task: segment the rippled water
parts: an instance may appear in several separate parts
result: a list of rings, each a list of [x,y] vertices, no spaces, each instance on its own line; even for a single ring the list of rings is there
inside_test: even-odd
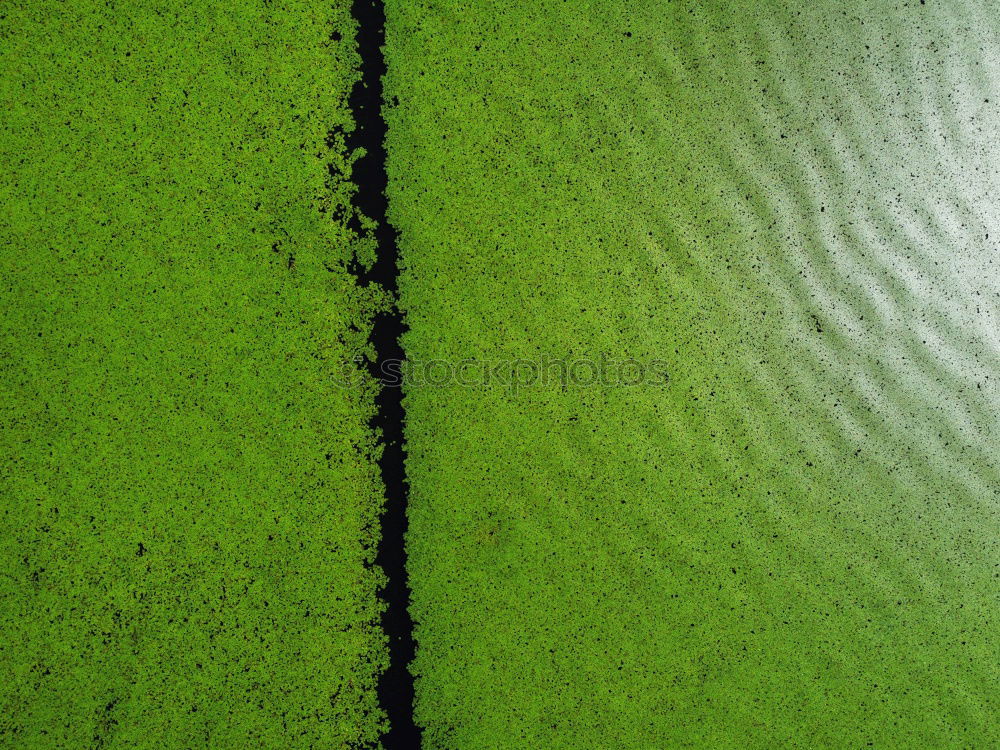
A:
[[[676,3],[595,3],[565,8],[482,2],[472,14],[446,3],[427,13],[390,9],[391,85],[402,103],[389,113],[394,215],[408,272],[402,291],[413,329],[406,344],[411,357],[430,358],[608,355],[669,359],[672,378],[666,389],[410,390],[411,560],[418,642],[418,712],[432,747],[640,747],[983,747],[997,743],[998,474],[996,457],[998,338],[997,208],[1000,23],[985,4],[917,3],[715,4],[713,11]]]

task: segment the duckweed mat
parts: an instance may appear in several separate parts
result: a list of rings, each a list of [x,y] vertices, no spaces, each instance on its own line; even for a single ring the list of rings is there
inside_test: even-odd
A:
[[[14,2],[0,9],[0,89],[6,112],[0,117],[0,220],[3,314],[0,324],[0,439],[3,453],[0,612],[0,746],[22,748],[285,748],[374,746],[385,726],[375,687],[387,659],[377,594],[383,576],[373,564],[383,494],[372,432],[374,380],[343,368],[357,356],[372,356],[367,339],[373,315],[388,304],[375,285],[360,289],[348,267],[370,262],[375,250],[352,206],[351,161],[344,139],[354,130],[348,101],[359,63],[349,3],[296,0],[221,5],[204,2]]]
[[[415,376],[405,385],[410,493],[409,557],[416,639],[416,718],[432,748],[990,747],[997,744],[998,473],[995,453],[998,357],[997,193],[998,22],[985,3],[438,2],[388,0],[386,112],[389,128],[390,218],[401,234],[401,300],[411,329],[402,339]]]
[[[0,490],[3,494],[0,552],[0,746],[15,748],[412,748],[419,728],[425,748],[982,748],[1000,745],[998,715],[998,404],[1000,281],[997,269],[1000,20],[985,2],[626,2],[256,0],[225,8],[203,2],[7,2],[0,11],[0,243]],[[404,667],[415,640],[415,705]]]

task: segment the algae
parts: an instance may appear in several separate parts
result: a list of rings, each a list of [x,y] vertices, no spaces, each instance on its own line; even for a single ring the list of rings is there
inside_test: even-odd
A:
[[[433,748],[876,747],[985,747],[997,744],[997,467],[990,446],[998,433],[996,327],[1000,310],[995,200],[997,22],[987,5],[970,3],[387,2],[389,220],[399,229],[401,302],[411,328],[402,341],[412,362],[572,363],[630,359],[668,363],[664,383],[540,381],[465,385],[456,378],[405,385],[410,496],[409,558],[415,628],[416,719]]]
[[[374,562],[383,497],[376,438],[368,423],[374,414],[375,380],[360,372],[343,388],[343,364],[372,354],[367,338],[373,316],[387,304],[378,287],[359,288],[348,267],[372,258],[374,247],[352,205],[349,94],[359,76],[354,23],[347,2],[252,2],[226,6],[202,2],[42,2],[6,2],[0,15],[2,114],[0,118],[0,225],[3,298],[0,357],[3,522],[0,639],[0,745],[7,747],[372,747],[386,727],[375,688],[387,660],[378,592],[384,578]]]

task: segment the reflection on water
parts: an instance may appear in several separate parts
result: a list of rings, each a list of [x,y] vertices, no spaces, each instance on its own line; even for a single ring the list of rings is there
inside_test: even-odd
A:
[[[983,746],[995,744],[998,564],[997,378],[1000,374],[998,241],[1000,25],[985,5],[912,3],[748,3],[710,9],[674,3],[595,4],[590,13],[552,8],[543,17],[511,7],[456,26],[445,11],[424,20],[455,49],[492,44],[492,58],[470,56],[445,74],[450,100],[421,104],[449,139],[412,158],[436,165],[417,179],[396,219],[410,275],[402,294],[411,312],[411,357],[628,356],[669,361],[669,389],[474,391],[449,396],[423,391],[408,394],[412,486],[411,559],[419,645],[419,718],[465,747],[485,745],[487,735],[549,746],[677,746]],[[469,677],[461,697],[447,687],[457,673]]]

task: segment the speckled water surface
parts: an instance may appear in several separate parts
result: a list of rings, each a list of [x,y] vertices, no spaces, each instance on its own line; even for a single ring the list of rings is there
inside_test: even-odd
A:
[[[966,2],[406,2],[387,0],[390,217],[400,233],[402,300],[411,328],[403,343],[412,362],[666,362],[668,375],[635,387],[620,379],[461,385],[445,376],[406,388],[410,497],[409,558],[417,643],[417,718],[430,748],[992,747],[998,745],[998,564],[997,377],[1000,373],[997,174],[1000,111],[1000,21],[988,4]]]
[[[373,746],[384,724],[374,685],[386,659],[377,592],[383,576],[373,565],[382,493],[371,430],[373,384],[358,373],[342,388],[343,364],[364,353],[372,314],[386,305],[373,286],[361,290],[348,270],[352,258],[371,258],[371,242],[352,233],[348,94],[358,77],[354,27],[347,2],[110,2],[30,0],[0,7],[0,163],[0,280],[3,314],[0,318],[0,519],[0,746],[12,748],[329,748]]]

